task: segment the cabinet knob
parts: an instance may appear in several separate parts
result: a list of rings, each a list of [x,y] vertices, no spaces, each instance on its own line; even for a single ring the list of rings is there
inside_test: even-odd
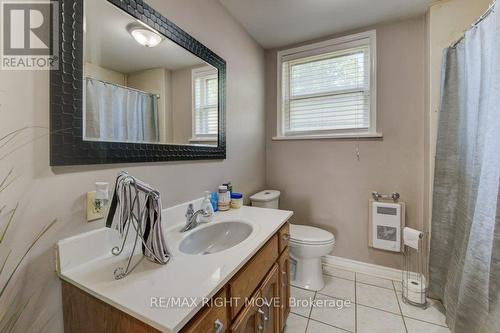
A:
[[[263,321],[265,322],[269,320],[269,319],[266,315],[264,311],[260,308],[259,307],[258,312],[261,316]]]
[[[284,241],[289,241],[290,237],[290,235],[288,234],[284,234],[283,233],[282,238]]]
[[[285,271],[280,272],[282,273],[283,278],[282,283],[282,287],[286,287],[288,283],[287,284],[288,280],[287,272]]]
[[[216,321],[215,319],[214,326],[214,333],[222,333],[224,326],[222,322],[218,319]]]

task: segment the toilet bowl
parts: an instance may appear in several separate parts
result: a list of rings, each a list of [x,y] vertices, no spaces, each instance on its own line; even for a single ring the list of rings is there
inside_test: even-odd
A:
[[[290,254],[292,265],[291,269],[292,273],[292,285],[302,288],[317,291],[321,290],[324,286],[321,258],[328,254],[333,250],[335,242],[335,238],[333,234],[320,228],[302,225],[296,225],[290,224],[290,240],[289,240]]]

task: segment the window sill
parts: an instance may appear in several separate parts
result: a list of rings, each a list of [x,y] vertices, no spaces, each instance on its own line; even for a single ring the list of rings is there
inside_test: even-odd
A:
[[[328,139],[349,139],[376,138],[383,138],[383,133],[356,133],[358,134],[350,133],[338,133],[336,134],[327,134],[309,135],[311,134],[305,135],[298,135],[280,136],[276,136],[272,138],[273,141],[302,140]]]
[[[204,137],[202,138],[191,138],[187,141],[192,142],[216,142],[218,140],[217,137]]]

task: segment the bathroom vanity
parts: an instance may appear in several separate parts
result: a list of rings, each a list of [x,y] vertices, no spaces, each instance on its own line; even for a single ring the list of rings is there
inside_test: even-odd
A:
[[[57,269],[62,282],[62,290],[65,332],[275,332],[282,332],[289,310],[290,284],[290,272],[288,244],[290,211],[249,207],[216,213],[214,220],[185,233],[179,232],[184,223],[183,216],[188,203],[163,210],[162,218],[166,226],[166,238],[172,259],[165,265],[158,265],[143,259],[128,276],[119,280],[114,279],[112,272],[126,261],[126,250],[119,256],[111,255],[111,248],[120,242],[117,231],[107,228],[100,229],[59,241],[57,245]],[[196,207],[200,205],[201,200],[192,202]]]

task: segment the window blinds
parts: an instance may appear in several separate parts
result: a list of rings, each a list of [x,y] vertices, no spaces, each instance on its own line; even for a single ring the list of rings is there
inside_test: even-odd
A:
[[[193,133],[195,137],[216,136],[218,132],[218,83],[217,74],[201,74],[194,77],[194,114]]]
[[[283,127],[285,134],[321,131],[364,130],[370,128],[370,50],[368,46],[363,46],[317,55],[304,57],[282,62],[282,87]]]

